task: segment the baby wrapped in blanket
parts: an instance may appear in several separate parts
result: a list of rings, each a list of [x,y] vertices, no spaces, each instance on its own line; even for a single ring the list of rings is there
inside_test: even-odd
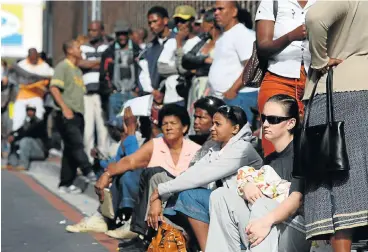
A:
[[[238,170],[237,179],[237,187],[238,195],[242,197],[244,196],[243,189],[244,185],[249,182],[254,183],[261,191],[264,195],[270,198],[275,200],[280,203],[284,200],[289,196],[289,191],[291,183],[286,180],[282,179],[275,171],[270,165],[266,165],[258,170],[252,167],[246,166],[243,167]]]

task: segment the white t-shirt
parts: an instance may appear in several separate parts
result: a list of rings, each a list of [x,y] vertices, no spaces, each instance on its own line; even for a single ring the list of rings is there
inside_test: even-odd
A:
[[[224,32],[215,44],[213,62],[210,68],[209,77],[209,82],[214,96],[222,97],[222,94],[228,90],[240,76],[244,68],[243,62],[252,56],[253,43],[255,40],[255,31],[248,29],[242,24],[238,23],[228,31]],[[250,88],[244,88],[239,92],[250,92],[258,89]]]
[[[304,62],[304,66],[307,72],[311,62],[311,55],[309,49],[309,43],[307,39],[303,41],[294,41],[282,51],[280,53],[269,59],[269,65],[268,70],[271,72],[284,77],[291,78],[300,78],[300,69],[302,62]],[[296,0],[284,1],[278,0],[278,11],[274,29],[274,33],[273,40],[275,40],[290,32],[299,26],[305,23],[305,17],[308,10],[317,0],[309,0],[303,9]],[[255,20],[268,20],[275,21],[273,10],[273,0],[262,0],[258,8]]]
[[[185,99],[177,94],[176,87],[178,84],[177,80],[180,75],[176,74],[168,77],[165,82],[165,89],[164,104],[172,103],[177,102],[184,100]],[[159,63],[165,63],[172,67],[176,66],[175,57],[176,57],[175,53],[177,48],[177,43],[175,38],[171,38],[165,43],[164,48],[158,60]],[[197,36],[187,40],[183,46],[184,53],[189,52],[201,39]]]

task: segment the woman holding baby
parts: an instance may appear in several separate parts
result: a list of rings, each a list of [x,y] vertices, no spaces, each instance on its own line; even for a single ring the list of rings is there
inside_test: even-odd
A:
[[[271,142],[275,148],[275,152],[269,155],[265,160],[265,164],[271,166],[282,180],[290,182],[289,191],[281,203],[273,198],[267,197],[262,192],[262,188],[257,186],[255,182],[243,181],[238,188],[241,198],[236,191],[224,187],[216,190],[210,196],[210,223],[206,251],[236,252],[245,247],[253,252],[291,252],[295,251],[302,252],[310,250],[310,242],[306,241],[304,219],[300,213],[303,196],[303,180],[292,178],[293,160],[293,135],[299,124],[298,102],[292,97],[280,94],[272,97],[266,103],[261,116],[265,138]]]

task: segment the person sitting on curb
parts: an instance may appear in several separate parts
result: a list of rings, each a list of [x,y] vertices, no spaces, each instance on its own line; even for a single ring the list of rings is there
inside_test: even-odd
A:
[[[116,221],[117,217],[124,220],[129,220],[137,195],[138,191],[137,185],[139,181],[141,170],[135,170],[116,177],[109,188],[112,195],[115,220]],[[99,178],[107,168],[110,163],[118,162],[122,158],[130,155],[136,152],[139,148],[139,144],[136,135],[138,126],[136,118],[133,115],[131,108],[127,107],[125,110],[124,118],[124,122],[121,117],[117,117],[113,122],[109,123],[115,126],[113,131],[120,132],[120,145],[115,156],[115,157],[105,160],[100,160],[99,164],[100,169],[95,171]],[[74,225],[68,225],[65,229],[69,232],[75,233],[84,232],[106,232],[106,234],[114,237],[114,230],[108,230],[109,221],[102,216],[100,208],[99,208],[96,213],[89,217],[82,220],[78,223]],[[117,225],[111,225],[114,227]]]
[[[23,125],[18,130],[11,132],[8,138],[8,142],[11,144],[11,148],[10,153],[8,157],[8,163],[7,168],[16,170],[21,171],[28,170],[30,167],[30,162],[33,160],[43,160],[47,158],[48,152],[48,139],[45,124],[43,120],[39,119],[36,115],[36,107],[31,105],[26,105],[26,112],[27,116],[25,120]]]

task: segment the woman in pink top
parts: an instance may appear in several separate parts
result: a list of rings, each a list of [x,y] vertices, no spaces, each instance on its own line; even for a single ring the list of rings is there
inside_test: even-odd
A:
[[[159,166],[165,169],[169,173],[175,176],[179,175],[187,169],[191,160],[200,147],[201,146],[189,140],[184,138],[188,131],[190,123],[190,119],[186,108],[173,104],[163,106],[159,114],[159,126],[161,127],[164,137],[153,139],[142,146],[139,150],[132,154],[121,159],[119,162],[110,164],[106,170],[96,183],[95,188],[96,192],[99,196],[101,201],[103,201],[103,189],[107,187],[111,181],[113,176],[119,175],[131,170],[133,170],[145,167],[155,167]]]

